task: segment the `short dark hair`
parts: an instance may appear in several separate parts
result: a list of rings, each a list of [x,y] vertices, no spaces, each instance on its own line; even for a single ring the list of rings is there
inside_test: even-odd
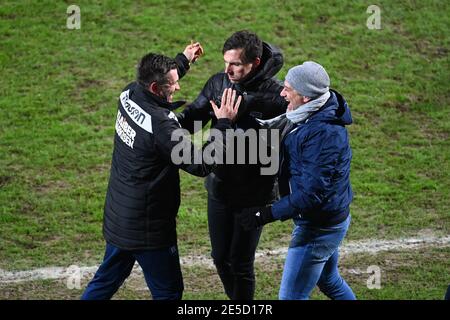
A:
[[[156,81],[159,84],[164,84],[168,82],[167,76],[166,76],[169,71],[178,67],[174,59],[161,55],[152,53],[148,53],[141,59],[138,65],[137,70],[137,80],[142,86],[148,87],[151,83]]]
[[[249,63],[253,62],[257,58],[261,58],[263,49],[263,44],[259,37],[254,33],[245,29],[240,31],[236,32],[230,37],[226,40],[224,44],[222,54],[229,50],[242,48],[242,59],[243,63]]]

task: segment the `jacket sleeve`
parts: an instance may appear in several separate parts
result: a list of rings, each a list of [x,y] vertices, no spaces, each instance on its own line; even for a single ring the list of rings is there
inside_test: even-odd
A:
[[[324,204],[326,194],[329,194],[329,189],[332,185],[333,176],[340,154],[338,146],[343,141],[339,141],[338,135],[331,133],[324,129],[320,129],[314,132],[310,132],[306,137],[304,141],[297,141],[297,147],[299,148],[300,158],[299,163],[290,165],[295,165],[298,170],[298,180],[299,185],[296,185],[293,192],[273,204],[272,212],[275,219],[284,220],[291,218],[300,214],[311,212],[311,210],[318,209]]]
[[[177,116],[180,124],[183,128],[188,130],[191,134],[195,132],[194,127],[194,121],[201,121],[202,128],[211,120],[213,112],[212,108],[209,101],[214,99],[214,94],[215,90],[213,85],[214,81],[212,77],[207,82],[198,96],[193,103],[189,105],[180,113]]]
[[[279,95],[274,96],[273,99],[273,103],[275,111],[274,112],[278,115],[285,113],[286,113],[287,107],[289,103],[283,97],[278,94]]]
[[[185,76],[187,72],[190,68],[189,60],[187,58],[183,53],[179,53],[175,58],[176,64],[177,62],[177,67],[178,75],[180,79]]]
[[[275,117],[281,114],[285,113],[288,105],[288,102],[280,94],[283,89],[283,85],[280,80],[274,79],[273,78],[273,82],[271,86],[268,91],[272,92],[271,99],[271,103],[273,107],[271,117]]]
[[[158,122],[157,134],[155,134],[155,146],[158,151],[166,161],[171,163],[183,170],[193,175],[202,177],[206,176],[214,169],[217,164],[212,161],[205,161],[203,156],[205,148],[217,150],[226,153],[225,136],[226,129],[231,129],[231,121],[228,119],[219,119],[214,128],[219,130],[222,134],[214,139],[209,138],[202,148],[198,148],[191,142],[190,135],[186,130],[181,128],[176,120],[168,118]]]

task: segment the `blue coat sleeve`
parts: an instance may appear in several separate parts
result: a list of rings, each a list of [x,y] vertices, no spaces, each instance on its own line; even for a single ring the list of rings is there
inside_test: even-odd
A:
[[[296,146],[293,145],[289,148],[296,148],[299,154],[295,161],[291,166],[295,166],[296,177],[292,177],[291,173],[290,181],[295,183],[295,186],[290,185],[292,189],[290,194],[282,198],[277,202],[273,204],[272,213],[275,219],[285,220],[306,212],[316,209],[320,209],[326,199],[325,197],[332,186],[332,179],[339,157],[339,143],[342,143],[339,138],[338,134],[328,131],[324,128],[303,135],[299,135],[296,142]]]

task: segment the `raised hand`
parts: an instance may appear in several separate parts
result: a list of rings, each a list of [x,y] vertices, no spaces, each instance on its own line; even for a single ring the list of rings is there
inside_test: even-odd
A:
[[[183,52],[183,53],[189,61],[190,63],[194,63],[202,54],[203,56],[204,51],[200,43],[199,42],[193,43],[193,41],[191,41],[191,44],[187,46]]]
[[[243,96],[239,96],[236,101],[236,90],[232,90],[230,87],[224,90],[222,97],[220,109],[211,99],[210,102],[215,114],[218,119],[223,118],[227,118],[232,120],[236,117],[238,110],[240,104]]]

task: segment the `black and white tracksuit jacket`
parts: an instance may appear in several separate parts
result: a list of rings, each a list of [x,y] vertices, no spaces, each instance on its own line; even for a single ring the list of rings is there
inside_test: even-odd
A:
[[[142,250],[162,248],[176,244],[176,217],[180,203],[180,187],[179,168],[197,176],[206,176],[213,169],[214,165],[200,164],[184,164],[176,165],[172,162],[171,151],[180,141],[172,141],[171,137],[174,130],[180,129],[180,125],[172,110],[178,107],[181,103],[168,103],[150,92],[137,82],[133,82],[126,87],[120,95],[115,127],[114,145],[109,183],[107,191],[104,212],[103,234],[106,241],[111,244],[124,250]],[[181,78],[189,67],[188,61],[183,55],[179,54],[176,59],[179,66],[178,72]],[[231,122],[227,119],[220,119],[214,127],[222,131],[231,128]],[[191,161],[202,150],[195,147],[189,142]],[[213,142],[223,147],[218,140]]]

